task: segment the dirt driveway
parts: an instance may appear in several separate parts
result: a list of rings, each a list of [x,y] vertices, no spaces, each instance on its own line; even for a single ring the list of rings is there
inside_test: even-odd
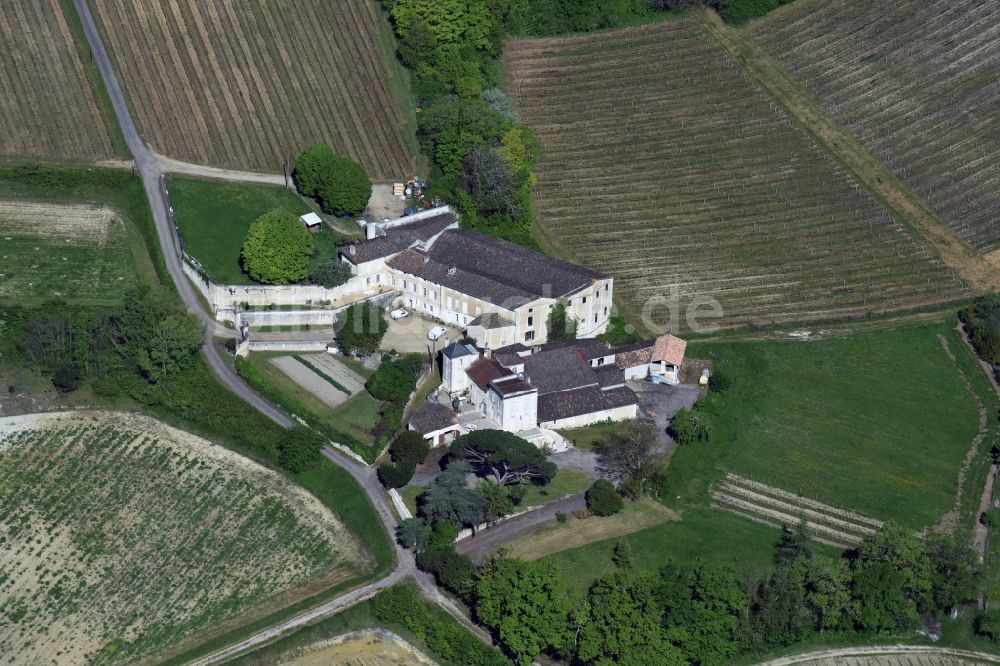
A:
[[[395,219],[401,217],[405,206],[405,202],[392,195],[392,183],[374,183],[372,190],[372,195],[367,206],[367,210],[370,216],[376,221],[386,218]]]
[[[411,311],[410,316],[399,320],[389,320],[389,327],[381,343],[381,348],[385,350],[394,350],[401,353],[416,352],[430,352],[434,354],[448,344],[462,337],[462,331],[456,327],[443,324],[439,322],[423,318]],[[444,326],[448,329],[444,336],[433,342],[427,338],[428,332],[433,328],[440,325]]]
[[[648,420],[654,423],[660,438],[660,445],[662,450],[666,452],[673,443],[672,439],[665,433],[670,420],[682,408],[690,409],[696,402],[700,394],[699,388],[695,385],[688,385],[684,384],[673,386],[662,384],[655,384],[649,381],[630,381],[626,384],[637,394],[639,401],[639,411],[638,415],[640,420]]]

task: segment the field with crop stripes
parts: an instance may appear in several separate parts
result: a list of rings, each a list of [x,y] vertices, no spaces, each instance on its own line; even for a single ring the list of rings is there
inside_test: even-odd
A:
[[[34,0],[30,2],[0,2],[0,145],[0,154],[12,156],[43,156],[62,159],[95,160],[115,157],[116,151],[59,0]]]
[[[275,473],[211,443],[148,418],[120,413],[79,412],[0,418],[0,648],[5,663],[117,663],[147,657],[279,597],[290,602],[318,583],[335,583],[355,575],[367,557],[354,536],[317,499]]]
[[[412,170],[412,158],[405,136],[406,115],[389,79],[396,75],[378,48],[376,6],[365,0],[307,0],[217,1],[181,0],[151,3],[134,0],[91,0],[142,134],[159,153],[193,163],[279,173],[287,155],[293,159],[305,146],[322,141],[362,164],[373,178],[398,178]]]
[[[592,35],[511,42],[504,51],[509,91],[523,119],[537,134],[543,146],[536,195],[540,224],[554,250],[615,276],[619,296],[639,308],[652,297],[676,294],[682,306],[700,297],[715,297],[723,307],[725,325],[820,319],[941,303],[967,294],[965,287],[942,266],[937,257],[844,172],[692,21],[679,20]]]
[[[1000,3],[977,0],[886,0],[875,4],[848,0],[806,0],[753,24],[750,34],[775,56],[782,66],[841,123],[936,209],[937,213],[979,250],[1000,249],[1000,81]]]

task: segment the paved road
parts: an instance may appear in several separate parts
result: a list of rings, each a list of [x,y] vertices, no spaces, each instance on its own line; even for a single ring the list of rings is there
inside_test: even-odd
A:
[[[465,538],[456,544],[456,550],[471,557],[474,561],[479,562],[489,553],[496,551],[505,543],[523,534],[535,531],[545,524],[555,520],[556,514],[560,512],[569,514],[577,510],[586,508],[585,493],[581,492],[546,504],[536,509],[519,515],[480,531],[476,535]]]

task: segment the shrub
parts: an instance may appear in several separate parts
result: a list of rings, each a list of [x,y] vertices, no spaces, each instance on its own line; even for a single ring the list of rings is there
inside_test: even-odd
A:
[[[562,523],[566,523],[568,519],[567,514],[564,512],[557,512],[556,515],[557,522]]]
[[[416,466],[422,463],[430,451],[430,445],[419,432],[408,430],[401,433],[392,444],[391,452],[394,461],[412,460]]]
[[[416,381],[417,373],[424,358],[418,354],[410,354],[393,360],[387,355],[383,357],[383,361],[377,370],[367,381],[366,387],[371,395],[378,399],[403,404],[416,388]]]
[[[64,362],[57,365],[52,378],[52,382],[56,389],[63,393],[69,393],[79,388],[82,383],[83,375],[79,366],[70,362]]]
[[[315,467],[320,459],[320,451],[325,442],[323,437],[309,428],[299,426],[287,432],[278,445],[278,458],[280,466],[293,473],[299,473]]]
[[[316,267],[312,272],[309,277],[313,283],[326,288],[333,288],[344,284],[349,281],[352,275],[350,268],[346,263],[335,259]]]
[[[668,432],[678,444],[682,446],[709,439],[710,430],[707,420],[696,410],[682,409],[672,418]]]
[[[382,310],[372,303],[359,303],[351,306],[338,318],[338,325],[337,338],[344,349],[361,354],[375,352],[389,327]]]
[[[991,609],[978,615],[975,621],[975,632],[980,635],[984,636],[991,640],[996,640],[1000,639],[1000,609]]]
[[[981,522],[985,525],[992,528],[1000,527],[1000,508],[991,508],[984,512],[981,517]]]
[[[613,515],[620,511],[624,506],[624,500],[616,491],[614,487],[609,481],[603,479],[599,479],[591,485],[586,494],[586,500],[588,508],[594,515],[601,516],[608,516]]]
[[[453,544],[443,547],[432,545],[417,554],[417,563],[420,568],[434,575],[437,583],[466,601],[470,601],[475,581],[476,567],[470,558],[455,551]]]
[[[293,214],[280,210],[276,210],[262,215],[251,226],[241,252],[242,269],[254,280],[266,284],[285,284],[300,281],[309,275],[309,262],[313,249],[313,242],[310,234]]]
[[[363,210],[371,197],[372,183],[360,165],[346,158],[336,155],[327,144],[317,144],[306,149],[297,160],[293,176],[299,192],[304,195],[316,198],[324,212],[337,215],[355,215]]]
[[[400,488],[406,485],[411,479],[415,470],[415,465],[411,459],[394,463],[389,461],[385,461],[378,466],[378,476],[383,485],[389,488]]]

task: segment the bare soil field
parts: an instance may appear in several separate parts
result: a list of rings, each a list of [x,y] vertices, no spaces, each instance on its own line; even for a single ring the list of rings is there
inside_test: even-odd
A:
[[[137,282],[124,223],[113,210],[105,207],[83,204],[72,205],[0,200],[0,301],[16,299],[21,304],[56,297],[79,302],[110,302],[119,299],[123,291]]]
[[[351,633],[323,643],[309,646],[294,656],[282,657],[281,662],[285,666],[331,666],[335,664],[349,664],[353,666],[434,666],[435,662],[395,635],[384,631],[364,631]]]
[[[275,473],[219,446],[146,417],[125,413],[80,411],[0,418],[0,569],[5,573],[0,585],[0,650],[6,663],[115,663],[147,657],[270,601],[293,601],[319,582],[332,584],[353,577],[369,558],[358,541],[319,500]]]
[[[271,363],[277,367],[294,382],[331,408],[335,408],[344,402],[358,390],[359,383],[333,372],[339,365],[334,360],[332,369],[324,364],[319,364],[323,359],[323,355],[310,355],[305,358],[311,367],[293,356],[282,356],[271,359]],[[344,368],[344,375],[350,374],[354,378],[353,373]],[[330,380],[336,381],[339,386],[335,386]],[[363,389],[363,381],[359,386]]]
[[[1000,655],[941,647],[896,645],[833,649],[817,651],[761,662],[761,666],[954,666],[990,663],[1000,663]]]
[[[361,163],[372,178],[399,178],[412,171],[413,158],[402,101],[396,93],[398,72],[384,58],[379,46],[380,17],[375,4],[366,0],[222,1],[174,0],[157,4],[138,0],[91,0],[141,133],[157,152],[183,161],[235,169],[281,173],[287,157],[294,159],[305,146],[326,141],[337,151]]]
[[[982,252],[1000,247],[1000,115],[995,111],[1000,103],[1000,4],[975,0],[930,0],[916,3],[905,0],[887,0],[876,4],[843,0],[805,0],[754,23],[747,33],[775,57],[778,63],[889,168],[929,202],[957,233]]]
[[[44,156],[58,159],[94,161],[116,157],[115,147],[59,0],[35,0],[31,2],[0,2],[0,95],[0,154],[11,156]]]
[[[676,298],[682,315],[687,305],[709,296],[722,305],[724,326],[838,318],[949,302],[969,293],[964,283],[918,238],[833,161],[695,21],[684,19],[590,35],[510,42],[504,52],[509,91],[524,121],[535,131],[543,146],[536,193],[543,246],[615,276],[620,296],[636,312],[654,297]]]

